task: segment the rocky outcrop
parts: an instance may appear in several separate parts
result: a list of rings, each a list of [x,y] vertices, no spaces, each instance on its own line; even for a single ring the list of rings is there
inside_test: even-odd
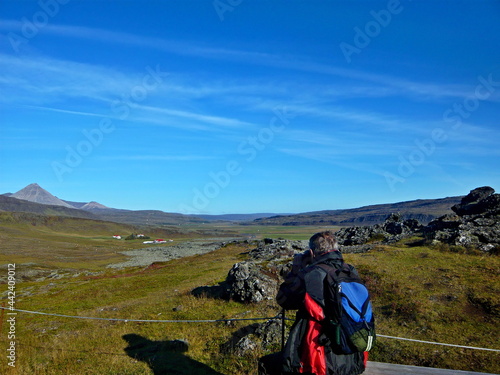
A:
[[[229,273],[226,280],[227,288],[227,293],[230,298],[244,302],[257,302],[261,300],[265,300],[274,299],[281,281],[281,277],[290,271],[293,257],[295,254],[303,252],[308,249],[308,241],[295,241],[283,239],[274,240],[274,239],[267,238],[262,241],[258,242],[256,247],[248,252],[249,259],[248,261],[235,264]]]
[[[492,188],[485,186],[473,190],[458,203],[450,207],[455,214],[447,214],[432,221],[424,227],[415,219],[409,219],[403,220],[399,213],[390,214],[383,223],[370,226],[356,226],[343,228],[335,233],[342,252],[365,252],[370,250],[378,244],[388,244],[395,243],[403,239],[422,234],[429,243],[443,243],[475,248],[488,252],[497,253],[500,246],[500,194],[496,194]],[[269,279],[256,277],[263,262],[267,262],[267,269],[274,268],[277,273],[282,275],[287,272],[287,264],[283,262],[284,257],[291,259],[294,253],[301,252],[308,248],[306,241],[294,241],[266,239],[258,243],[258,246],[249,252],[250,260],[258,266],[254,266],[242,264],[240,269],[234,269],[227,281],[228,294],[233,298],[248,302],[260,298],[259,293],[263,296],[272,289],[267,287],[270,283]]]
[[[258,243],[256,247],[249,252],[249,257],[255,261],[261,261],[265,260],[270,261],[293,256],[293,253],[305,251],[308,247],[308,241],[294,241],[283,239],[276,239],[266,238]]]
[[[400,214],[391,214],[384,223],[366,227],[351,227],[343,228],[336,233],[342,252],[353,252],[366,251],[378,243],[387,244],[394,243],[402,239],[423,234],[428,243],[442,243],[478,249],[487,252],[497,253],[500,246],[500,194],[496,194],[493,188],[486,186],[472,190],[467,196],[463,197],[460,203],[454,205],[450,208],[454,213],[447,214],[433,220],[424,227],[415,219],[402,220]]]
[[[258,346],[265,350],[278,346],[281,342],[281,328],[282,320],[275,318],[262,323],[255,323],[244,327],[233,333],[231,339],[225,343],[221,345],[220,350],[224,353],[230,353],[238,355],[242,355],[255,350]]]
[[[500,246],[500,194],[496,194],[493,188],[485,186],[473,190],[458,203],[451,208],[456,215],[446,215],[432,221],[424,228],[423,233],[428,240],[435,243],[440,242],[452,245],[456,245],[477,248],[483,251],[488,252],[497,251]]]
[[[451,207],[454,214],[447,214],[433,220],[424,227],[416,219],[402,220],[400,214],[390,214],[383,224],[378,224],[367,227],[351,227],[343,228],[335,234],[343,252],[355,252],[368,250],[377,243],[388,244],[397,242],[404,238],[423,234],[428,243],[444,243],[450,245],[455,245],[478,249],[487,252],[497,253],[500,246],[500,194],[495,194],[495,190],[487,185],[473,190],[458,203]]]
[[[492,202],[495,198],[498,198],[498,194],[494,194],[494,189],[490,187],[484,186],[473,190],[466,196],[462,199],[460,203],[453,206],[452,209],[459,216],[480,214],[485,212],[489,210],[493,207]]]
[[[341,249],[344,252],[350,252],[367,251],[369,247],[359,245],[365,245],[371,243],[393,243],[405,238],[412,236],[417,232],[421,230],[423,226],[415,219],[402,220],[401,215],[397,213],[393,213],[387,217],[384,223],[371,226],[359,226],[343,228],[335,233]]]
[[[308,241],[294,241],[282,239],[265,239],[256,243],[257,246],[248,252],[248,260],[234,264],[227,276],[225,281],[215,286],[203,286],[193,289],[192,294],[196,296],[206,296],[214,298],[232,299],[239,302],[250,303],[259,302],[265,300],[271,300],[275,298],[280,281],[280,277],[289,271],[291,267],[291,262],[294,254],[305,251],[308,247]]]

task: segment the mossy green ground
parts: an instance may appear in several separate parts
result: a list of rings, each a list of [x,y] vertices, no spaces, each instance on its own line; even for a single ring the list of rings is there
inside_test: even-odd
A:
[[[77,237],[78,231],[66,229],[63,233],[54,229],[51,233],[38,235],[43,239],[38,250],[36,243],[24,252],[14,252],[2,244],[2,263],[21,263],[28,259],[44,265],[44,257],[49,255],[50,267],[62,266],[75,269],[105,270],[100,275],[69,277],[40,281],[18,280],[16,286],[16,308],[51,313],[105,318],[183,320],[267,317],[275,316],[281,309],[272,301],[249,305],[206,298],[195,298],[190,293],[193,288],[204,285],[214,285],[223,280],[233,264],[244,259],[252,245],[230,245],[208,254],[178,259],[149,267],[118,270],[104,269],[104,262],[116,262],[114,252],[135,246],[110,240],[92,236],[87,232],[80,235],[78,255],[68,264],[56,257],[72,252],[72,237]],[[500,258],[473,252],[451,252],[429,247],[401,243],[394,246],[380,247],[366,254],[345,254],[346,260],[357,267],[372,292],[379,334],[470,346],[500,349],[498,330],[500,319]],[[254,322],[218,323],[141,323],[117,321],[87,320],[19,313],[16,317],[16,368],[9,369],[5,355],[0,356],[0,371],[13,374],[147,374],[158,373],[175,361],[203,372],[208,367],[222,374],[256,374],[257,357],[267,353],[258,348],[246,355],[222,353],[219,348],[239,329]],[[500,353],[408,342],[380,337],[369,359],[376,361],[496,373],[500,373]],[[181,339],[189,342],[189,350],[181,355],[158,357],[154,355],[129,356],[131,349],[130,337],[136,338],[145,349],[160,347],[170,340]],[[260,228],[259,237],[287,237],[305,239],[320,228],[301,228],[296,235],[287,227],[283,235]],[[6,316],[4,314],[0,337],[0,348],[5,352],[8,347]],[[95,257],[93,251],[98,244],[108,256]],[[19,238],[11,235],[17,227],[10,227],[10,238]],[[249,228],[243,227],[240,232],[248,232]],[[2,294],[8,286],[3,284]]]

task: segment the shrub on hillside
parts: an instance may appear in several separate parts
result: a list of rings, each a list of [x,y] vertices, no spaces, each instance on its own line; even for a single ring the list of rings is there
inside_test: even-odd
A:
[[[142,239],[150,239],[150,237],[149,236],[133,234],[131,234],[125,238],[125,240],[129,240]]]

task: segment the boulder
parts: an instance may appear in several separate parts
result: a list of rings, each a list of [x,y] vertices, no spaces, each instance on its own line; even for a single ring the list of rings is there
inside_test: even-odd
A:
[[[229,298],[239,302],[255,303],[260,301],[274,299],[277,292],[277,281],[266,275],[256,263],[247,261],[234,264],[229,272],[226,281],[227,294]]]
[[[462,199],[460,203],[451,207],[452,210],[459,216],[479,214],[483,213],[488,210],[488,205],[484,204],[484,200],[493,194],[494,194],[495,190],[488,186],[483,186],[485,187],[480,187],[473,190],[466,196]]]
[[[249,253],[250,258],[256,261],[268,261],[291,257],[298,252],[302,252],[308,249],[308,241],[295,241],[283,239],[278,239],[276,240],[267,238],[262,241],[259,241],[256,248],[252,249]]]
[[[382,224],[376,224],[372,226],[359,226],[342,228],[335,233],[342,251],[346,252],[354,248],[359,251],[359,245],[364,245],[368,243],[393,243],[405,238],[412,236],[415,232],[420,231],[423,227],[417,220],[413,219],[402,220],[401,214],[397,213],[391,213]]]
[[[473,190],[466,196],[462,199],[460,203],[451,208],[457,215],[446,215],[432,221],[423,229],[424,236],[430,241],[475,248],[488,252],[500,247],[500,194],[495,194],[491,187],[485,186]]]
[[[239,355],[243,355],[248,352],[254,352],[257,347],[257,343],[249,336],[245,336],[233,344],[235,345],[231,348],[233,353]]]
[[[220,346],[220,351],[224,353],[230,353],[238,355],[243,355],[249,352],[253,352],[259,345],[263,350],[267,350],[278,347],[281,342],[281,319],[270,319],[263,323],[255,323],[241,328],[233,333],[231,339]]]
[[[279,319],[271,319],[259,325],[254,333],[261,339],[261,345],[263,349],[268,349],[275,346],[281,342],[282,326],[282,321]]]
[[[340,246],[349,246],[366,244],[368,242],[377,235],[381,235],[384,239],[385,237],[382,230],[379,224],[372,226],[359,226],[349,227],[343,228],[336,232],[335,235]]]
[[[275,298],[279,285],[282,281],[280,277],[286,274],[290,271],[292,261],[294,254],[302,252],[308,249],[308,241],[294,241],[282,239],[276,240],[267,238],[258,242],[256,247],[247,253],[249,260],[234,264],[227,276],[225,281],[213,286],[201,286],[193,289],[191,293],[198,297],[204,296],[212,298],[231,299],[239,302],[250,303],[259,302],[265,300],[271,300]]]
[[[428,225],[423,228],[423,233],[426,238],[431,241],[437,241],[445,243],[452,243],[456,235],[457,230],[461,223],[461,218],[457,215],[448,214],[441,217],[430,222]]]

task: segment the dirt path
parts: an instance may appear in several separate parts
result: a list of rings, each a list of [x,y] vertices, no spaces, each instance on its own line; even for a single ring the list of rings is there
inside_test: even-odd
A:
[[[120,268],[140,266],[147,266],[155,262],[163,262],[187,256],[202,254],[216,250],[226,243],[236,239],[234,238],[211,238],[209,239],[195,240],[172,244],[165,246],[154,246],[141,249],[125,251],[121,253],[132,258],[127,261],[108,265],[109,268]]]

